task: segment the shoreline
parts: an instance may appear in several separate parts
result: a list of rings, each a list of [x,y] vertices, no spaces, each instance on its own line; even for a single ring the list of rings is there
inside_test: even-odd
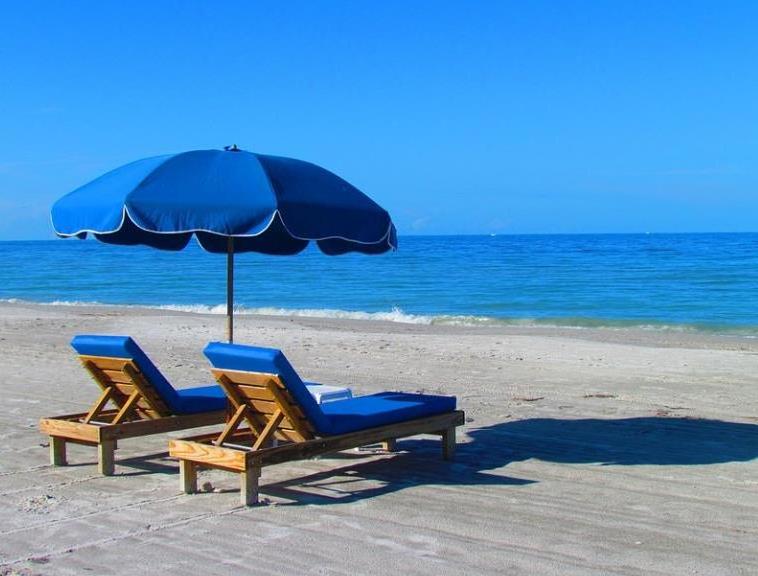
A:
[[[526,324],[477,324],[435,323],[427,324],[397,321],[374,318],[353,318],[322,316],[309,316],[305,314],[262,314],[248,313],[235,313],[235,326],[251,324],[262,321],[274,323],[295,324],[313,328],[348,329],[353,331],[428,334],[475,334],[486,335],[535,336],[584,340],[594,342],[624,343],[642,346],[732,350],[758,352],[758,337],[709,331],[638,327],[615,327],[603,326],[593,327]],[[224,340],[224,314],[219,313],[178,309],[143,305],[43,303],[20,301],[0,301],[0,311],[19,309],[28,310],[53,310],[60,314],[69,312],[75,316],[86,315],[157,317],[203,318],[209,322],[217,321],[221,331],[217,339]]]

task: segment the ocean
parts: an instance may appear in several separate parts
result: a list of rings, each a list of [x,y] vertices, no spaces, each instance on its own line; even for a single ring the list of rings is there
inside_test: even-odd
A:
[[[591,235],[401,236],[399,251],[379,256],[349,255],[328,258],[313,247],[296,256],[280,257],[241,253],[235,256],[235,301],[238,313],[343,317],[417,323],[553,325],[576,327],[639,327],[651,329],[700,330],[758,337],[758,234],[611,234]],[[182,252],[170,253],[143,247],[110,246],[93,240],[0,241],[0,300],[79,305],[92,303],[148,306],[200,312],[225,313],[226,256],[205,253],[194,242]]]

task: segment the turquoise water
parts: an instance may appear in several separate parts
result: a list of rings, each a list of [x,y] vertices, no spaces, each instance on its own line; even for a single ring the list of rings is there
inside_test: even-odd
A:
[[[399,252],[378,256],[349,255],[330,258],[313,249],[291,258],[246,254],[236,255],[236,301],[239,311],[387,319],[406,322],[537,323],[577,326],[645,326],[662,328],[712,330],[758,335],[758,234],[649,235],[566,235],[401,237]],[[146,305],[223,313],[225,299],[226,257],[206,253],[194,244],[177,254],[140,247],[116,247],[89,240],[54,240],[30,242],[0,242],[0,299],[42,302]]]

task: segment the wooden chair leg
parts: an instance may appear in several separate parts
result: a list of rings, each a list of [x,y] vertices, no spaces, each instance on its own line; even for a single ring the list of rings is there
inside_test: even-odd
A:
[[[50,458],[51,466],[67,466],[66,446],[66,442],[64,438],[53,436],[49,436]]]
[[[382,442],[382,449],[388,452],[392,452],[396,451],[396,439],[389,439]]]
[[[252,467],[240,474],[241,486],[241,504],[244,506],[252,506],[258,504],[259,500],[259,480],[261,473],[261,469],[258,467]]]
[[[456,427],[450,427],[442,432],[442,442],[443,460],[453,460],[455,455],[456,445]]]
[[[111,440],[102,440],[98,445],[98,468],[101,475],[110,476],[114,474],[115,466],[115,460],[114,456],[115,448],[115,441]]]
[[[194,462],[186,460],[180,460],[180,479],[182,491],[186,494],[193,494],[197,492],[197,468]]]

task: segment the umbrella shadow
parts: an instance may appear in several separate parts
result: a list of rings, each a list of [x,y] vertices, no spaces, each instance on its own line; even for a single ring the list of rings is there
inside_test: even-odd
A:
[[[501,423],[467,431],[472,438],[471,449],[484,458],[492,458],[491,452],[497,445],[502,456],[496,460],[522,461],[532,459],[561,463],[587,463],[607,465],[701,465],[748,461],[758,458],[758,425],[707,419],[660,417],[638,417],[619,419],[569,419],[535,418]]]

